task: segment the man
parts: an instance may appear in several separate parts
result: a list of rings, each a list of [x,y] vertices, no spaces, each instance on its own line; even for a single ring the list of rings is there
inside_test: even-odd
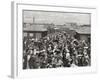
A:
[[[83,66],[83,49],[80,47],[78,50],[78,54],[76,56],[76,62],[77,66]]]
[[[84,46],[83,56],[84,54],[83,60],[83,64],[84,66],[88,66],[90,63],[90,61],[89,56],[87,52],[87,48],[85,47]]]
[[[66,67],[70,67],[73,61],[70,55],[70,53],[68,47],[66,46],[63,52],[63,66]]]

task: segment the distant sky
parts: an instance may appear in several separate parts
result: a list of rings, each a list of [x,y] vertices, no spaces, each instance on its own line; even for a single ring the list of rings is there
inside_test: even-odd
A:
[[[81,24],[90,24],[90,16],[91,18],[90,14],[82,13],[71,13],[67,12],[69,13],[65,12],[67,13],[63,12],[53,12],[39,11],[24,11],[24,22],[31,23],[33,22],[33,17],[34,19],[34,21],[37,23],[53,23],[59,25],[60,24],[71,23],[69,22],[74,23],[76,23],[80,25]]]

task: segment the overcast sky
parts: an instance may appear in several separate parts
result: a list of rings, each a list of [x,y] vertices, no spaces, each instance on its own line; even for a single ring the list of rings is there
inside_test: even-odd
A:
[[[74,23],[76,23],[80,25],[81,24],[90,24],[90,14],[87,14],[83,13],[85,14],[81,13],[71,13],[57,12],[53,12],[39,11],[24,11],[24,22],[31,23],[33,22],[33,19],[34,17],[34,21],[37,23],[49,23],[60,24],[71,23],[69,22]]]

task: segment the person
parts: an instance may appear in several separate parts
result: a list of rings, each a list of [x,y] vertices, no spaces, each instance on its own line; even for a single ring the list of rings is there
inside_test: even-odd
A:
[[[58,67],[56,66],[57,62],[57,59],[58,58],[54,57],[52,59],[52,67],[54,68]]]
[[[90,44],[87,45],[86,41],[84,40],[79,40],[77,39],[72,35],[66,33],[68,32],[64,31],[60,31],[52,33],[51,33],[46,36],[39,39],[35,39],[35,38],[33,39],[29,38],[25,40],[23,40],[24,48],[23,50],[27,51],[27,50],[29,51],[24,53],[26,53],[23,57],[23,69],[29,68],[28,67],[28,65],[30,69],[45,68],[50,68],[63,67],[61,66],[65,67],[80,66],[89,66],[90,64],[91,55],[90,52]],[[88,47],[85,51],[84,47],[85,48]],[[27,48],[26,46],[27,44]]]
[[[70,52],[67,45],[66,45],[63,51],[63,55],[62,53],[63,57],[63,66],[66,67],[70,67],[72,62],[72,60],[70,56]]]
[[[90,63],[89,64],[90,60],[89,62],[89,57],[87,53],[87,47],[84,47],[83,56],[84,54],[83,65],[84,66],[88,66]]]
[[[23,69],[26,69],[27,67],[27,57],[26,53],[23,57]]]
[[[77,66],[83,66],[83,52],[81,46],[78,50],[78,55],[76,55],[76,62]]]

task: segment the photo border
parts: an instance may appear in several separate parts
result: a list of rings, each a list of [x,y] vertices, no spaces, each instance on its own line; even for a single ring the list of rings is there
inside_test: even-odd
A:
[[[11,67],[12,65],[11,73],[12,77],[16,78],[19,77],[36,77],[41,76],[41,77],[45,75],[49,76],[49,75],[53,76],[60,75],[65,75],[75,73],[87,73],[96,72],[97,67],[96,64],[97,58],[96,60],[96,53],[95,52],[97,52],[93,49],[95,49],[94,41],[95,42],[93,38],[93,37],[95,34],[93,31],[93,29],[95,29],[94,25],[95,27],[96,25],[96,8],[92,8],[80,7],[62,6],[49,5],[45,5],[33,4],[19,3],[13,2],[12,5],[13,9],[12,7],[12,32],[13,33],[12,38],[12,55],[11,53],[12,62],[10,63],[12,63]],[[42,11],[41,7],[43,7],[44,10],[46,8],[47,11],[49,10],[47,9],[51,9],[49,11],[51,10],[52,12],[52,8],[57,8],[59,12],[60,11],[61,11],[61,12],[66,9],[68,9],[68,11],[70,11],[69,9],[74,10],[72,9],[77,9],[73,11],[79,12],[77,11],[80,10],[78,11],[82,13],[87,12],[89,12],[91,15],[91,47],[92,45],[91,49],[91,53],[93,56],[93,62],[91,62],[91,67],[85,67],[79,68],[81,67],[75,68],[66,68],[60,69],[62,68],[52,69],[40,69],[36,70],[38,69],[34,70],[34,69],[30,71],[30,70],[25,71],[21,70],[24,68],[22,68],[22,64],[20,63],[21,57],[19,56],[23,54],[18,51],[22,50],[18,47],[23,46],[18,43],[23,41],[21,41],[22,37],[21,39],[22,33],[20,36],[20,34],[23,29],[22,30],[23,25],[21,21],[22,21],[21,16],[22,16],[21,12],[22,14],[21,10],[22,12],[24,8],[25,9],[33,10],[37,7],[40,8]],[[63,9],[63,10],[59,10],[59,9]],[[34,9],[32,8],[35,7]],[[93,54],[94,53],[95,53],[95,55]],[[43,74],[46,73],[48,74]],[[49,7],[47,8],[46,7]],[[53,10],[54,12],[54,9]],[[34,73],[36,74],[33,74]]]

